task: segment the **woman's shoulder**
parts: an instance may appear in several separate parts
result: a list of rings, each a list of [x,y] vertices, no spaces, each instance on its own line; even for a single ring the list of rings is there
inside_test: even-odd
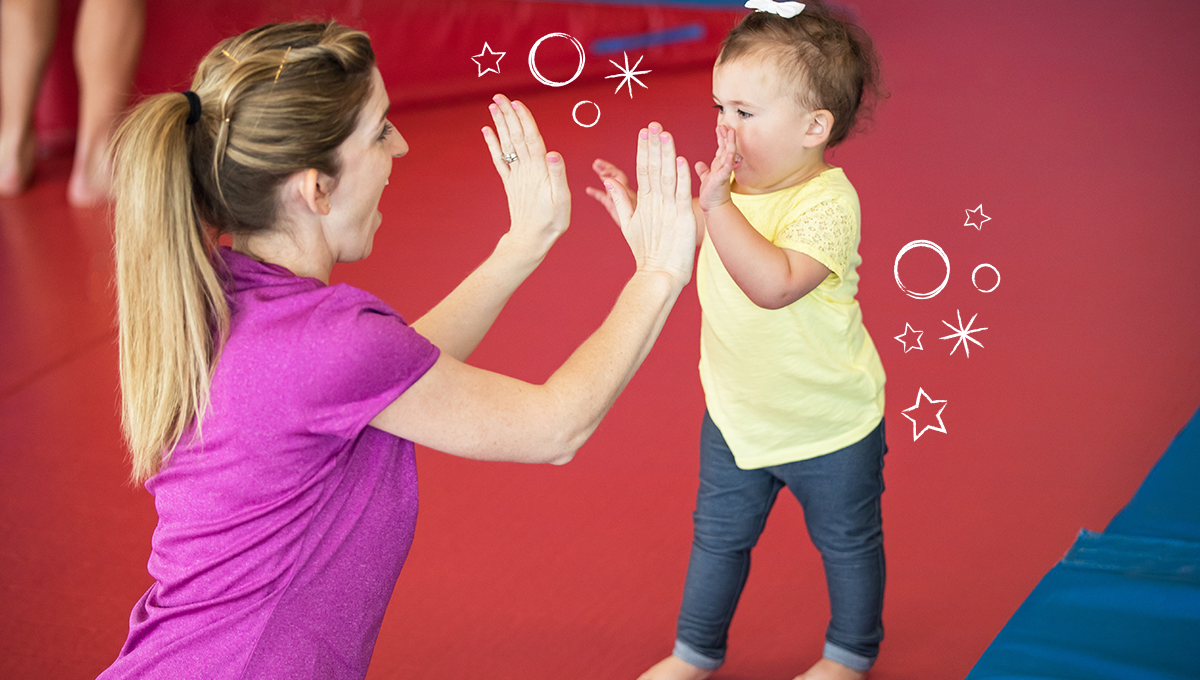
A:
[[[278,322],[297,321],[309,317],[305,324],[311,323],[312,318],[335,318],[341,316],[355,316],[365,311],[400,318],[398,313],[377,296],[347,283],[327,284],[315,278],[298,276],[282,266],[257,260],[223,247],[219,252],[224,265],[221,274],[227,279],[227,288],[235,316],[268,317]]]

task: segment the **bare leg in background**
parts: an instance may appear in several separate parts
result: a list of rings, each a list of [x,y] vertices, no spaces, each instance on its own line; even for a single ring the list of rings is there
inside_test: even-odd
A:
[[[44,72],[54,41],[58,18],[58,2],[53,0],[3,0],[0,4],[0,196],[13,196],[23,191],[32,176],[36,146],[33,117]]]

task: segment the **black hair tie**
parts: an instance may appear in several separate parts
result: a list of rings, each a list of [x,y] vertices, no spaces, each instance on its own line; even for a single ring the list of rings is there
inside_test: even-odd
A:
[[[186,125],[192,125],[199,121],[201,116],[201,105],[199,97],[193,91],[189,90],[182,93],[188,100],[190,107],[188,118],[186,120]]]

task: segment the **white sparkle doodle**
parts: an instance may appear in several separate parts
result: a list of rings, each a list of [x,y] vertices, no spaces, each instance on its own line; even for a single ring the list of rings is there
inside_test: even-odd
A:
[[[983,223],[991,219],[991,218],[982,213],[982,203],[975,210],[966,210],[967,215],[967,219],[963,226],[974,226],[977,230],[981,230]]]
[[[651,70],[640,71],[636,71],[644,56],[638,58],[637,62],[631,68],[628,63],[628,55],[623,50],[624,60],[624,67],[611,60],[608,60],[621,72],[614,75],[606,76],[605,79],[618,78],[623,78],[614,92],[615,95],[622,86],[627,86],[629,90],[629,95],[632,99],[632,85],[631,81],[635,82],[647,90],[649,88],[635,76],[646,74]]]
[[[574,81],[583,71],[586,60],[584,49],[580,42],[570,35],[563,33],[552,33],[544,36],[534,43],[529,53],[528,64],[531,74],[540,82],[551,87],[562,87]],[[569,79],[565,81],[552,81],[542,76],[537,68],[535,59],[537,49],[543,41],[555,37],[567,38],[575,47],[579,55],[579,63],[575,74]]]
[[[489,44],[485,41],[483,50],[480,54],[472,56],[472,60],[476,63],[479,70],[478,77],[493,71],[499,74],[499,61],[507,52],[495,52],[491,50]],[[488,61],[493,66],[484,67],[484,61]],[[490,62],[492,57],[494,57],[494,62]]]
[[[968,341],[973,342],[981,347],[985,347],[979,341],[971,337],[971,334],[979,332],[987,329],[986,327],[974,329],[970,328],[978,314],[972,316],[970,320],[964,328],[960,313],[957,309],[959,327],[956,328],[949,323],[943,320],[942,322],[955,332],[947,336],[940,337],[944,340],[957,338],[958,340],[951,352],[951,356],[959,345],[963,345],[966,353],[969,359],[969,348]]]
[[[941,417],[942,412],[946,406],[948,400],[935,400],[931,398],[920,387],[916,402],[912,407],[903,410],[902,415],[913,423],[913,440],[914,442],[927,431],[931,430],[936,432],[947,433],[946,429]],[[918,431],[918,420],[908,413],[916,411],[921,407],[921,402],[922,396],[930,406],[937,404],[941,404],[935,415],[938,426],[926,425]]]
[[[923,350],[921,343],[921,336],[924,332],[912,329],[910,325],[906,323],[905,333],[894,337],[904,345],[904,352],[907,353],[912,349]],[[911,340],[907,339],[915,332],[915,338]]]

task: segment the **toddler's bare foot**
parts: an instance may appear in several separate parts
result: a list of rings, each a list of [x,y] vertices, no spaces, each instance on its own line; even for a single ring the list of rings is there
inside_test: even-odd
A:
[[[702,669],[684,661],[673,655],[659,662],[640,676],[637,680],[702,680],[712,674],[712,670]]]
[[[32,134],[28,134],[13,144],[11,148],[0,148],[0,196],[15,196],[23,192],[28,185],[34,171],[36,143]]]
[[[826,658],[823,658],[802,675],[798,676],[793,680],[862,680],[868,676],[866,672],[858,671]]]

